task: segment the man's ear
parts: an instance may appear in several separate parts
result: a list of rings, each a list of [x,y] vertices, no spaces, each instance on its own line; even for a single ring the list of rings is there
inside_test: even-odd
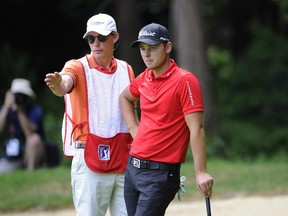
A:
[[[113,33],[112,37],[113,36],[114,43],[116,43],[119,39],[120,37],[118,32],[114,32],[116,33]]]
[[[166,51],[167,55],[169,53],[171,53],[173,45],[172,46],[172,42],[168,41],[170,42],[167,42],[166,47]]]

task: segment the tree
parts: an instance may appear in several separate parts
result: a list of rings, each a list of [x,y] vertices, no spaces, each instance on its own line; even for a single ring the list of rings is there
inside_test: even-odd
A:
[[[128,0],[124,1],[114,1],[115,11],[115,19],[117,23],[118,29],[120,35],[118,48],[115,51],[115,55],[121,59],[126,60],[133,68],[136,76],[143,70],[143,62],[139,53],[139,50],[130,48],[130,44],[137,38],[139,30],[141,26],[141,18],[140,14],[136,9],[137,1],[133,0]]]
[[[205,121],[207,131],[214,135],[217,134],[218,126],[216,112],[216,107],[214,101],[213,89],[211,81],[211,75],[209,69],[206,53],[205,35],[203,28],[203,17],[201,1],[199,0],[173,0],[170,4],[171,11],[170,12],[170,30],[174,44],[175,55],[179,66],[191,71],[199,78],[202,87],[204,99],[206,120]]]

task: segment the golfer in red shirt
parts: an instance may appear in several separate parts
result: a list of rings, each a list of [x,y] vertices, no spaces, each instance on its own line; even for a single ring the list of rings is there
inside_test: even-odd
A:
[[[126,170],[124,188],[124,194],[127,210],[129,216],[160,216],[165,214],[166,209],[175,196],[179,189],[180,181],[180,165],[185,162],[187,150],[190,142],[193,156],[197,187],[203,196],[210,197],[212,192],[213,178],[207,173],[206,162],[206,151],[204,125],[204,108],[201,89],[198,79],[190,72],[184,69],[178,67],[174,60],[169,57],[172,50],[172,43],[170,39],[168,30],[163,26],[155,23],[151,23],[140,30],[137,40],[132,43],[130,47],[139,47],[142,58],[147,68],[123,91],[120,97],[120,104],[122,113],[128,129],[134,139],[132,143],[128,165]],[[140,124],[135,114],[135,102],[140,99],[141,119]]]

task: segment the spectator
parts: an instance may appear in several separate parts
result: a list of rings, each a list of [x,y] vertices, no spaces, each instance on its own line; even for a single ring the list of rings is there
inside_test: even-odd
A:
[[[0,112],[0,132],[5,132],[6,140],[4,144],[4,152],[0,159],[0,173],[9,172],[21,168],[25,168],[28,170],[34,170],[40,166],[45,160],[45,154],[43,122],[43,113],[41,108],[35,104],[35,100],[36,96],[30,85],[30,81],[22,78],[17,78],[12,81],[11,89],[6,92],[5,100]]]

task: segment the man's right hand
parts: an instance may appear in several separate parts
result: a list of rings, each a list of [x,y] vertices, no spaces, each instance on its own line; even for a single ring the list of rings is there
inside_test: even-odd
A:
[[[62,80],[62,76],[57,72],[53,72],[55,73],[50,73],[46,74],[46,78],[44,80],[46,84],[55,95],[62,96],[67,93],[63,91],[61,85]]]
[[[14,110],[16,109],[16,106],[13,93],[12,93],[9,89],[6,93],[5,97],[4,106],[5,107],[8,109],[11,108]]]
[[[46,78],[44,80],[46,84],[55,95],[59,96],[63,96],[69,92],[71,92],[73,88],[74,84],[74,82],[71,76],[64,73],[54,72],[55,73],[50,73],[46,74]]]

